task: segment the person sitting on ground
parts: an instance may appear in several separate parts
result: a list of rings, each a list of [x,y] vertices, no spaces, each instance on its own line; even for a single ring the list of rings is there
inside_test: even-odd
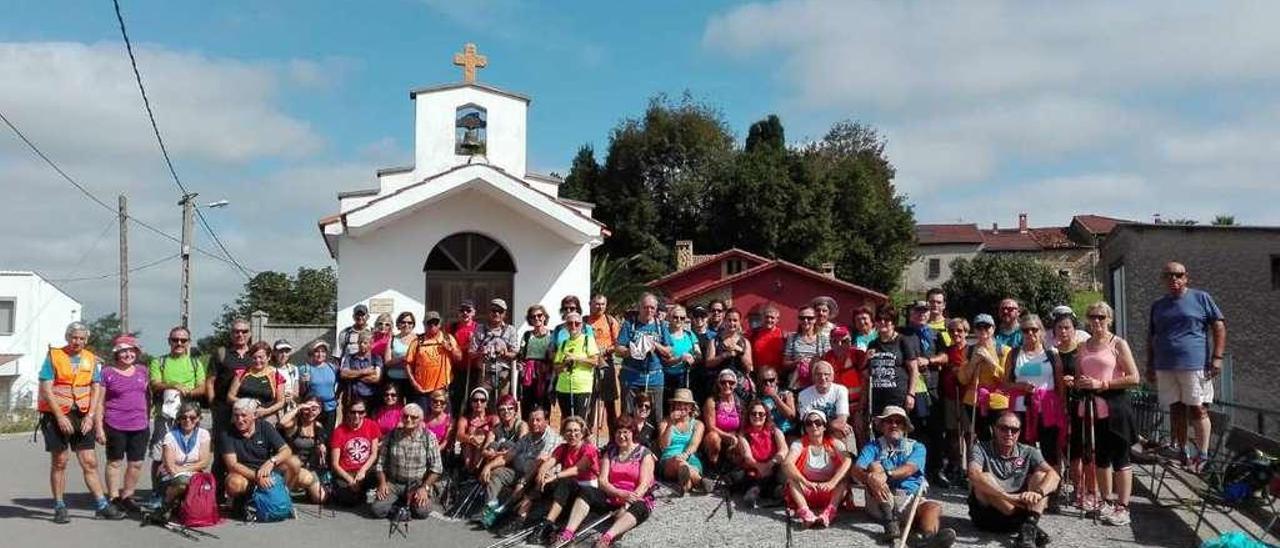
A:
[[[350,506],[359,504],[365,500],[365,492],[375,486],[375,479],[370,472],[377,461],[381,431],[375,422],[367,419],[367,406],[363,400],[356,398],[349,401],[344,409],[343,424],[339,425],[330,436],[329,461],[334,483],[334,500],[340,504]]]
[[[852,463],[849,453],[844,444],[827,432],[828,421],[825,412],[815,409],[804,412],[802,424],[805,434],[793,443],[782,465],[786,480],[786,502],[800,522],[807,526],[829,527],[847,491],[847,476]],[[821,507],[820,513],[815,515],[812,508]]]
[[[259,401],[249,398],[241,398],[232,405],[231,428],[221,433],[220,447],[227,472],[225,483],[226,494],[233,503],[242,505],[245,497],[253,487],[269,488],[274,484],[273,471],[280,470],[283,474],[287,485],[295,485],[301,465],[293,458],[291,449],[275,428],[258,418]]]
[[[293,459],[297,460],[300,470],[293,486],[306,489],[311,500],[317,503],[323,502],[325,495],[323,488],[330,476],[327,464],[327,449],[329,442],[329,431],[321,421],[322,405],[315,395],[306,398],[295,408],[281,415],[278,427],[293,453]]]
[[[669,402],[672,411],[659,427],[659,449],[661,457],[660,463],[663,476],[676,482],[677,493],[681,496],[698,485],[709,492],[711,484],[702,477],[703,467],[697,453],[704,435],[704,425],[694,415],[695,403],[690,389],[677,389],[674,397]]]
[[[843,441],[852,433],[852,427],[849,423],[849,398],[847,388],[834,382],[834,367],[828,362],[820,360],[812,365],[812,385],[800,392],[798,396],[798,409],[803,417],[808,411],[817,410],[822,411],[825,417],[829,418],[827,434]]]
[[[703,424],[707,426],[702,445],[707,456],[707,463],[714,471],[719,466],[721,453],[731,455],[738,440],[736,434],[742,423],[742,402],[736,396],[737,376],[733,370],[725,369],[720,371],[712,397],[708,398],[703,407]]]
[[[551,495],[552,501],[544,517],[534,521],[531,516],[519,515],[520,520],[526,527],[537,526],[531,534],[539,543],[546,544],[555,532],[555,521],[583,487],[598,487],[599,457],[598,449],[585,439],[586,423],[581,417],[571,416],[563,419],[561,430],[564,442],[552,451],[551,458],[542,460],[534,475],[532,489]]]
[[[914,495],[924,496],[921,488],[925,483],[926,447],[923,442],[906,437],[914,429],[905,410],[897,406],[888,406],[874,420],[880,435],[862,448],[853,472],[854,476],[867,487],[867,514],[884,526],[882,541],[894,542],[902,535],[899,521],[906,519],[904,511]],[[912,536],[913,546],[926,546],[932,548],[947,548],[955,542],[956,536],[954,529],[939,529],[942,508],[940,503],[921,499],[914,522],[918,534]]]
[[[599,487],[584,486],[580,488],[567,522],[557,540],[562,543],[572,541],[578,528],[591,510],[602,511],[615,511],[612,525],[595,544],[596,548],[612,546],[614,539],[647,520],[654,506],[654,496],[656,458],[650,450],[635,441],[636,423],[632,416],[625,416],[620,418],[613,431],[613,443],[600,462]]]
[[[209,431],[199,426],[201,408],[196,401],[182,403],[177,414],[177,425],[166,434],[162,441],[162,463],[160,469],[160,481],[158,489],[163,492],[163,501],[162,508],[175,508],[185,495],[190,477],[194,474],[208,471],[212,462],[212,452],[211,435]]]
[[[470,407],[468,413],[458,418],[455,430],[456,441],[455,450],[460,446],[464,472],[477,473],[484,462],[482,451],[492,442],[494,425],[498,422],[498,417],[490,413],[488,408],[489,392],[483,387],[477,387],[471,390],[469,397]]]
[[[548,411],[544,408],[536,407],[529,412],[529,430],[500,455],[486,462],[479,474],[479,479],[487,485],[488,498],[481,522],[487,527],[492,526],[511,502],[519,501],[518,514],[527,515],[534,499],[542,493],[525,489],[531,484],[542,461],[550,458],[551,452],[563,442],[558,433],[548,425]]]
[[[968,478],[972,489],[968,500],[969,514],[975,527],[983,531],[1002,532],[1019,531],[1015,546],[1022,548],[1042,547],[1049,541],[1048,535],[1038,527],[1038,523],[1049,502],[1048,494],[1056,490],[1059,483],[1059,475],[1045,460],[1039,450],[1017,441],[1022,425],[1016,413],[1005,411],[996,420],[992,440],[978,443],[969,457]]]
[[[425,413],[420,406],[412,403],[404,406],[399,426],[382,440],[375,470],[377,484],[374,500],[369,503],[369,510],[374,518],[387,518],[396,507],[402,505],[408,507],[414,520],[427,518],[434,487],[443,470],[440,450],[435,437],[424,430],[422,424]]]
[[[448,392],[442,388],[429,393],[429,404],[424,419],[424,428],[434,435],[440,447],[447,448],[453,433],[453,422],[449,410]]]
[[[794,393],[784,387],[778,370],[771,366],[764,366],[757,370],[758,377],[756,398],[764,404],[769,410],[772,424],[778,428],[786,437],[794,434],[794,425],[797,415],[796,401]]]
[[[382,404],[370,419],[377,424],[383,438],[399,427],[405,402],[400,393],[400,387],[395,383],[388,383],[383,387]]]
[[[738,458],[739,468],[742,479],[740,483],[746,486],[744,501],[749,507],[758,507],[758,502],[762,496],[776,499],[778,467],[785,459],[788,449],[784,434],[775,425],[770,417],[768,407],[760,400],[754,400],[745,407],[745,420],[738,434],[739,453]]]
[[[520,419],[520,415],[517,409],[517,399],[508,394],[499,397],[497,408],[498,419],[493,428],[493,438],[480,454],[486,463],[505,454],[514,444],[521,437],[528,433],[529,427],[525,421]],[[541,407],[539,404],[534,407]]]
[[[636,395],[634,408],[631,414],[635,429],[634,438],[636,442],[656,452],[657,446],[658,428],[651,419],[653,403],[647,394]]]

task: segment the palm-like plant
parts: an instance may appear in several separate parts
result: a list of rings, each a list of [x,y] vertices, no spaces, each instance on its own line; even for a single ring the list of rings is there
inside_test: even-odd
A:
[[[623,258],[612,258],[607,253],[592,257],[591,280],[592,294],[604,294],[609,302],[608,313],[617,316],[621,315],[638,301],[642,294],[651,290],[635,271],[634,266],[638,262],[639,254]]]

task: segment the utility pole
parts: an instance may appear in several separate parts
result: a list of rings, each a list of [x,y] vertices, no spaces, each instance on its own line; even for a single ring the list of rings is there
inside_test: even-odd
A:
[[[127,197],[121,193],[118,197],[119,243],[119,272],[120,294],[120,328],[122,333],[129,333],[129,308],[128,275],[129,269],[128,264],[128,245],[127,226],[128,222],[127,205]]]
[[[185,328],[189,328],[191,281],[191,267],[190,262],[192,246],[193,221],[196,193],[185,194],[179,203],[183,208],[181,255],[182,263],[180,307],[180,313],[181,325]]]

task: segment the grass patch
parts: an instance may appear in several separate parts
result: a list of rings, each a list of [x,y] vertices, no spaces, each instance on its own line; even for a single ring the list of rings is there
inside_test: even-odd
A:
[[[39,418],[37,411],[33,409],[22,409],[20,410],[13,410],[7,413],[0,415],[0,433],[17,433],[33,431],[35,428]]]
[[[1078,318],[1084,318],[1086,314],[1086,310],[1088,306],[1103,299],[1102,293],[1097,291],[1078,291],[1072,293],[1070,305]]]

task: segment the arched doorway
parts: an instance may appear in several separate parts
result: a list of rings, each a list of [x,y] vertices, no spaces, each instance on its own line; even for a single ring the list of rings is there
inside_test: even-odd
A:
[[[502,245],[487,236],[475,233],[459,233],[444,238],[430,252],[424,266],[427,310],[436,310],[448,319],[464,299],[474,300],[479,313],[478,318],[483,319],[488,302],[495,298],[503,298],[513,308],[513,281],[516,270],[512,257]]]

